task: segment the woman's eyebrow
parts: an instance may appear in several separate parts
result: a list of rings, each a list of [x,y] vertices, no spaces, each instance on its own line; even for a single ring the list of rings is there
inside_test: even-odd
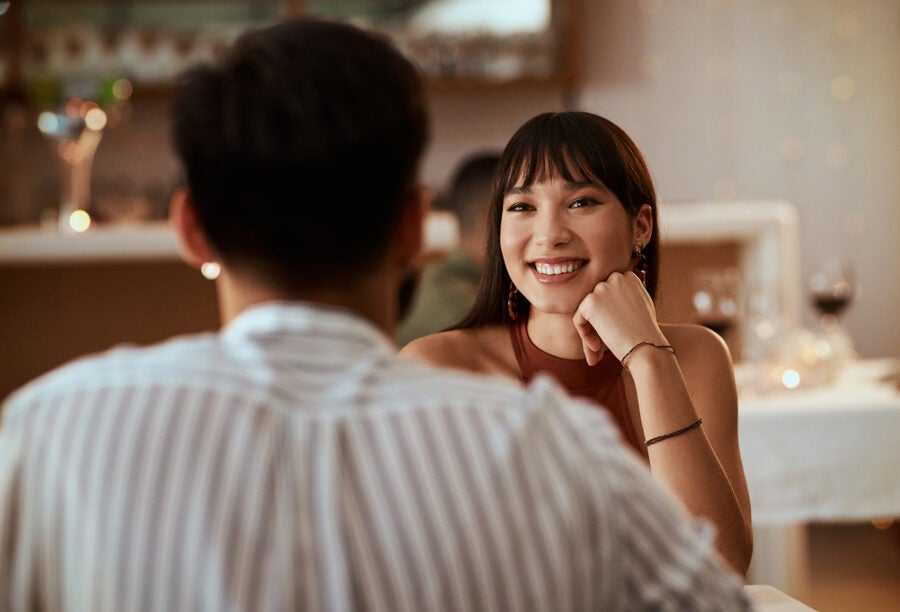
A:
[[[584,180],[582,181],[565,181],[565,187],[566,191],[575,191],[584,188],[592,188],[608,194],[608,189],[600,182],[593,180]],[[509,188],[504,195],[530,195],[533,193],[530,185],[520,185]]]
[[[593,188],[604,192],[608,192],[608,189],[600,182],[592,180],[585,180],[581,181],[570,181],[565,184],[568,191],[574,191],[583,188]]]
[[[514,195],[531,194],[532,192],[530,186],[514,186],[509,189],[506,193],[506,195]]]

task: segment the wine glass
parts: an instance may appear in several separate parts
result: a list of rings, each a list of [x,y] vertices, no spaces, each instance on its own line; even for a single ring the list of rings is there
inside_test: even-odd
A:
[[[735,326],[738,320],[739,312],[740,272],[735,266],[715,269],[702,268],[695,272],[693,280],[694,288],[692,298],[695,319],[697,323],[707,327],[723,337]]]
[[[824,331],[832,331],[840,326],[839,317],[844,313],[855,297],[858,291],[857,285],[851,264],[846,260],[836,257],[825,258],[810,278],[809,285],[811,303],[820,316],[820,325]]]

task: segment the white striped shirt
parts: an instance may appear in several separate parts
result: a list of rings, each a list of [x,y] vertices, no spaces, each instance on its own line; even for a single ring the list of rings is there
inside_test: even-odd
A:
[[[121,348],[73,363],[18,391],[5,405],[0,433],[0,603],[13,610],[127,611],[134,610],[487,610],[748,610],[738,579],[714,560],[710,535],[688,520],[651,481],[643,465],[619,443],[614,426],[601,410],[567,399],[559,388],[543,378],[525,389],[502,379],[471,376],[398,360],[393,344],[375,327],[353,315],[307,304],[270,303],[249,309],[218,333],[178,338],[152,348]]]

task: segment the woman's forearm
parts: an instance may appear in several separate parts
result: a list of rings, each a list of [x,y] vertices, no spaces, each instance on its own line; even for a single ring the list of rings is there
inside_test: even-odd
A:
[[[707,428],[716,428],[715,415],[708,415],[702,425],[650,445],[647,449],[653,477],[672,490],[692,515],[708,518],[715,526],[717,550],[739,574],[745,575],[752,551],[752,539],[749,520],[749,509],[743,509],[733,486],[707,434]],[[694,406],[675,355],[648,346],[633,354],[627,363],[636,388],[642,425],[647,439],[677,431],[695,422],[704,415]]]

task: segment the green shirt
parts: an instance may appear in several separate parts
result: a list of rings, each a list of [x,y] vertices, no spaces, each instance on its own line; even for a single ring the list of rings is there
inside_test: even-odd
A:
[[[426,266],[424,270],[407,316],[402,320],[397,333],[398,346],[402,346],[414,339],[443,330],[461,320],[473,303],[477,287],[481,278],[481,271],[475,262],[463,252],[457,250],[449,253],[439,262]]]

